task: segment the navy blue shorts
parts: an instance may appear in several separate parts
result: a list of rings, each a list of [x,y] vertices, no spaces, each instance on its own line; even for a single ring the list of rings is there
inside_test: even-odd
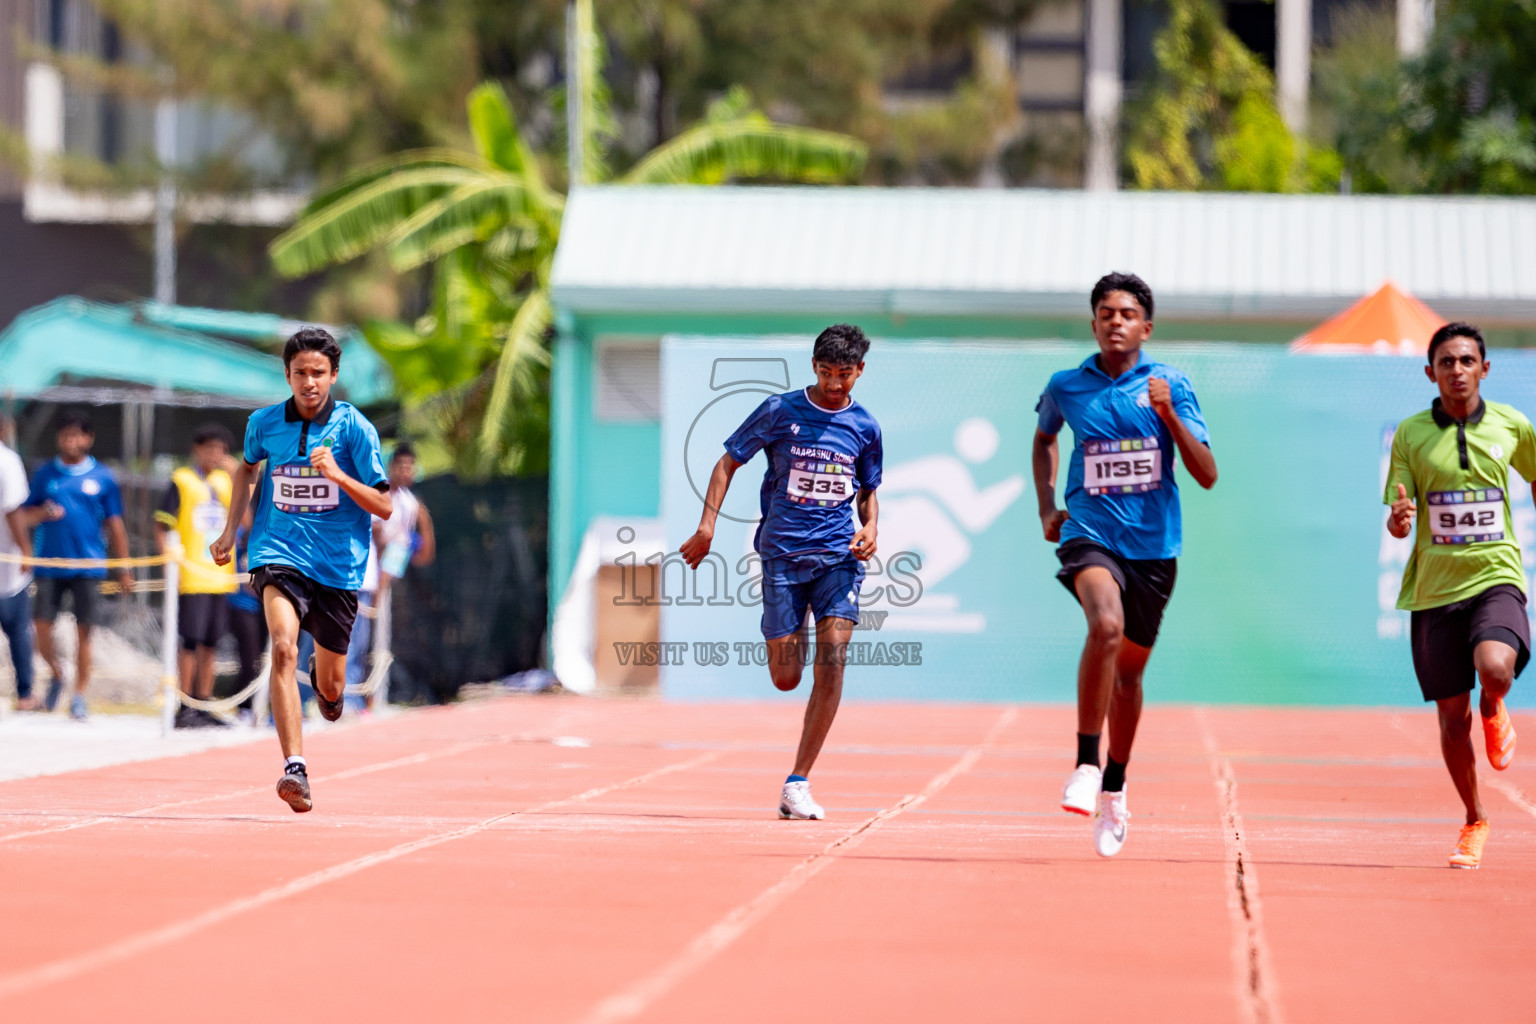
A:
[[[765,639],[777,639],[798,632],[804,624],[807,610],[811,611],[816,622],[832,616],[858,622],[858,596],[865,574],[865,564],[852,556],[832,553],[819,553],[810,555],[763,559],[763,608],[761,629]]]

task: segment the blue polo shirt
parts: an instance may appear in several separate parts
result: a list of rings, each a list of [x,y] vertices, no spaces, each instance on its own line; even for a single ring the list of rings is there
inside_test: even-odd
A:
[[[56,458],[41,466],[34,475],[26,505],[35,506],[51,501],[63,507],[62,519],[40,523],[34,534],[35,555],[42,558],[101,559],[108,557],[102,530],[108,519],[123,515],[121,494],[115,474],[88,455],[80,464],[68,465]],[[85,569],[81,568],[37,567],[34,575],[44,578],[106,578],[106,568]]]
[[[388,488],[377,433],[372,424],[353,406],[330,398],[311,421],[302,420],[292,399],[259,410],[249,417],[244,442],[244,460],[251,465],[266,462],[254,499],[253,523],[248,551],[250,569],[273,564],[291,567],[327,587],[355,591],[361,587],[370,543],[370,514],[311,466],[309,456],[317,445],[332,447],[339,468],[354,479],[381,490]]]
[[[832,412],[814,404],[803,389],[767,397],[725,442],[726,452],[739,463],[746,463],[760,450],[766,451],[767,465],[760,493],[761,518],[753,545],[763,559],[830,551],[847,557],[854,533],[853,500],[858,491],[877,489],[882,479],[883,446],[879,425],[864,407],[850,398],[846,407]]]
[[[1174,469],[1176,446],[1169,430],[1151,407],[1147,384],[1153,376],[1169,381],[1174,409],[1195,437],[1209,446],[1209,435],[1192,386],[1183,372],[1151,359],[1143,349],[1138,364],[1114,380],[1098,368],[1098,355],[1091,356],[1076,368],[1053,374],[1037,405],[1039,431],[1053,436],[1066,424],[1072,428],[1074,441],[1067,479],[1066,504],[1070,517],[1062,526],[1061,540],[1087,539],[1131,560],[1175,558],[1182,552],[1182,529],[1180,505]]]

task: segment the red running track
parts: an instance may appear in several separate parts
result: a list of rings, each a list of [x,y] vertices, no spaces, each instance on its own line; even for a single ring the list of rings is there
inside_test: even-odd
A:
[[[1536,717],[1516,716],[1529,752],[1496,781],[1482,771],[1493,834],[1480,872],[1446,868],[1461,813],[1437,755],[1432,711],[1149,707],[1130,772],[1131,837],[1117,860],[1094,857],[1088,823],[1055,807],[1072,748],[1072,712],[1064,707],[846,704],[814,778],[828,822],[779,822],[773,808],[798,733],[798,706],[709,705],[512,698],[407,714],[317,734],[308,744],[317,809],[297,817],[275,798],[276,742],[0,784],[0,1021],[261,1021],[842,1022],[1094,1020],[1121,1022],[1536,1021]]]

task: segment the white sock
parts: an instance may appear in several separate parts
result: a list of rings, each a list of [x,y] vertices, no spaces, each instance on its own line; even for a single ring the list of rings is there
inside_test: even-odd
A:
[[[286,757],[285,766],[295,764],[303,765],[307,767],[307,763],[305,757],[300,755],[294,755]]]

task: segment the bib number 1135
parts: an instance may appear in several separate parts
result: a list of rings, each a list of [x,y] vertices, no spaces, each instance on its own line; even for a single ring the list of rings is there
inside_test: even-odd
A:
[[[1161,452],[1156,437],[1084,442],[1084,486],[1089,495],[1109,495],[1142,493],[1160,488],[1162,475]]]
[[[1461,491],[1431,492],[1425,497],[1433,544],[1461,545],[1500,540],[1504,539],[1504,493],[1499,487]]]

